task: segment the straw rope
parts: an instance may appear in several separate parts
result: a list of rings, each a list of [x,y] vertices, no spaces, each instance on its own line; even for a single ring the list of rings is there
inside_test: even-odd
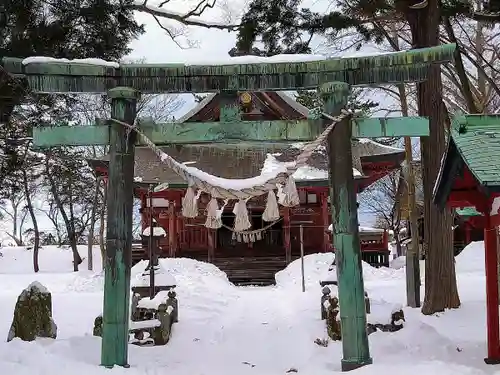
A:
[[[223,199],[228,199],[245,200],[268,193],[270,190],[274,190],[278,184],[285,184],[286,180],[298,169],[307,165],[307,161],[318,146],[325,142],[327,137],[334,128],[336,124],[352,116],[352,113],[344,109],[339,116],[327,116],[334,121],[319,135],[317,139],[307,144],[296,158],[295,162],[292,166],[288,167],[286,172],[282,172],[262,183],[246,188],[240,190],[213,185],[203,177],[204,172],[200,173],[195,173],[187,166],[178,162],[159,148],[140,130],[136,123],[132,125],[116,119],[111,119],[111,121],[125,126],[127,129],[135,131],[142,139],[145,144],[157,155],[159,159],[182,178],[188,182],[188,186],[196,188],[211,195],[213,197]],[[205,175],[208,177],[215,177],[208,174]],[[231,179],[224,179],[230,182]]]

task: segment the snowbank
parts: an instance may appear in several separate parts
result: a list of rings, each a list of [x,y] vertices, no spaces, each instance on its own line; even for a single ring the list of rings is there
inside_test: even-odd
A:
[[[39,251],[39,263],[40,273],[65,273],[73,271],[73,255],[71,249],[66,246],[61,247],[53,246],[43,246]],[[32,248],[26,247],[2,247],[0,250],[3,255],[0,259],[0,274],[5,274],[9,273],[16,274],[29,274],[33,273],[33,252]],[[80,270],[87,270],[87,246],[79,245],[78,250],[83,262],[79,267]],[[102,266],[101,257],[98,246],[94,246],[93,253],[94,265],[94,269],[100,270]]]
[[[455,262],[456,272],[466,273],[473,273],[478,272],[484,273],[485,266],[484,249],[484,242],[482,241],[471,242],[471,243],[465,247],[459,255],[455,257]]]
[[[405,256],[401,256],[394,259],[390,262],[390,268],[395,269],[403,269],[406,265],[406,258]]]
[[[327,280],[336,280],[336,269],[329,270],[331,264],[334,258],[333,253],[319,253],[304,256],[304,270],[306,287],[310,285],[318,286],[320,281]],[[283,270],[275,275],[277,286],[286,288],[291,287],[296,288],[301,285],[301,261],[298,259],[291,263]],[[362,263],[363,277],[365,281],[376,280],[383,280],[398,279],[404,277],[404,270],[400,270],[383,267],[376,268],[363,261]]]
[[[235,287],[228,282],[226,275],[213,265],[185,258],[160,260],[162,267],[176,279],[181,318],[167,349],[129,347],[131,369],[116,368],[113,372],[134,375],[173,373],[177,375],[198,375],[202,374],[279,375],[295,367],[301,375],[325,375],[340,374],[341,342],[332,342],[325,348],[315,344],[314,339],[326,337],[325,326],[319,315],[320,281],[329,268],[334,254],[323,253],[305,256],[306,294],[300,291],[300,261],[295,261],[277,275],[278,287]],[[65,371],[75,375],[104,375],[110,371],[99,366],[101,340],[91,336],[93,319],[102,312],[102,275],[98,266],[95,272],[86,271],[86,263],[77,274],[72,272],[71,251],[47,247],[39,254],[43,272],[36,275],[32,272],[31,252],[18,248],[6,249],[0,260],[0,330],[7,334],[16,300],[20,291],[33,280],[38,280],[52,292],[54,317],[60,328],[60,337],[49,344],[45,339],[27,343],[16,340],[10,343],[0,342],[0,370],[18,375],[44,374]],[[424,317],[418,309],[405,308],[405,328],[395,333],[375,332],[369,338],[374,364],[355,371],[359,375],[394,374],[419,375],[425,372],[443,375],[490,375],[494,369],[485,366],[483,361],[486,351],[485,312],[484,289],[483,243],[476,243],[469,246],[457,259],[457,274],[460,284],[461,309]],[[372,306],[369,321],[387,321],[398,304],[405,303],[404,269],[375,269],[364,263],[363,271]],[[142,272],[147,262],[142,262],[131,270],[133,278]],[[100,256],[96,247],[94,258],[97,262]],[[86,247],[81,247],[80,255],[86,254]]]
[[[329,267],[333,261],[334,257],[333,253],[320,253],[316,254],[306,255],[304,258],[304,270],[306,287],[312,285],[315,287],[319,288],[319,281],[323,279],[324,275],[326,275]],[[293,288],[297,289],[301,284],[301,260],[297,259],[289,264],[285,269],[277,273],[275,276],[277,286],[285,288]]]

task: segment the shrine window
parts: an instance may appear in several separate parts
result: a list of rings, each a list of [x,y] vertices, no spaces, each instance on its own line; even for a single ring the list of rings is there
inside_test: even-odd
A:
[[[304,190],[300,190],[298,191],[300,202],[300,204],[317,204],[318,202],[318,198],[316,193],[310,193]]]
[[[318,201],[317,194],[313,193],[308,193],[307,196],[307,203],[316,204]]]

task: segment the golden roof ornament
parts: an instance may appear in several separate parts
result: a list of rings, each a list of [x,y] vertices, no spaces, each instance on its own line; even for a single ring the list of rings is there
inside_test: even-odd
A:
[[[251,95],[249,92],[244,92],[240,95],[240,99],[241,103],[245,105],[249,105],[250,104],[252,100]]]

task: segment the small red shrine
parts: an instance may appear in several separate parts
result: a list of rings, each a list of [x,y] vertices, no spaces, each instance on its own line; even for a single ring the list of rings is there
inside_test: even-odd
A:
[[[484,229],[487,320],[487,357],[484,361],[488,364],[500,364],[500,350],[498,278],[497,231],[496,227],[500,224],[500,167],[496,164],[500,156],[500,116],[468,115],[456,119],[434,191],[434,203],[442,207],[447,206],[462,209],[473,207],[477,214],[469,216],[467,220]]]
[[[238,258],[240,263],[249,258],[254,265],[265,258],[279,260],[282,267],[300,254],[299,222],[304,223],[304,254],[331,251],[331,242],[327,229],[332,221],[329,207],[328,162],[325,147],[319,147],[309,160],[308,167],[300,168],[294,175],[301,202],[300,206],[295,208],[280,207],[281,220],[263,232],[261,238],[247,242],[235,240],[231,230],[234,220],[231,204],[227,205],[222,216],[223,227],[216,230],[206,228],[204,210],[210,198],[202,195],[199,202],[199,217],[191,219],[181,217],[181,200],[187,188],[186,182],[164,165],[148,147],[136,147],[135,177],[136,185],[135,194],[141,201],[142,226],[147,226],[150,207],[147,199],[149,185],[168,182],[168,189],[153,193],[153,215],[158,223],[169,233],[162,243],[161,256],[187,257],[219,263]],[[259,175],[262,169],[293,161],[301,151],[301,144],[261,144],[228,144],[168,145],[161,149],[178,161],[197,168],[215,176],[237,179],[253,177]],[[360,192],[373,183],[399,167],[404,159],[404,150],[383,145],[367,139],[353,140],[353,164],[356,189]],[[309,110],[284,93],[280,92],[246,92],[244,107],[235,93],[234,102],[241,106],[242,121],[292,120],[307,119]],[[197,122],[220,121],[221,94],[210,94],[177,122]],[[247,205],[252,221],[252,229],[263,229],[269,224],[261,220],[266,198],[250,200]],[[108,166],[107,159],[88,161],[98,173],[106,175]],[[224,102],[228,100],[225,93]]]

